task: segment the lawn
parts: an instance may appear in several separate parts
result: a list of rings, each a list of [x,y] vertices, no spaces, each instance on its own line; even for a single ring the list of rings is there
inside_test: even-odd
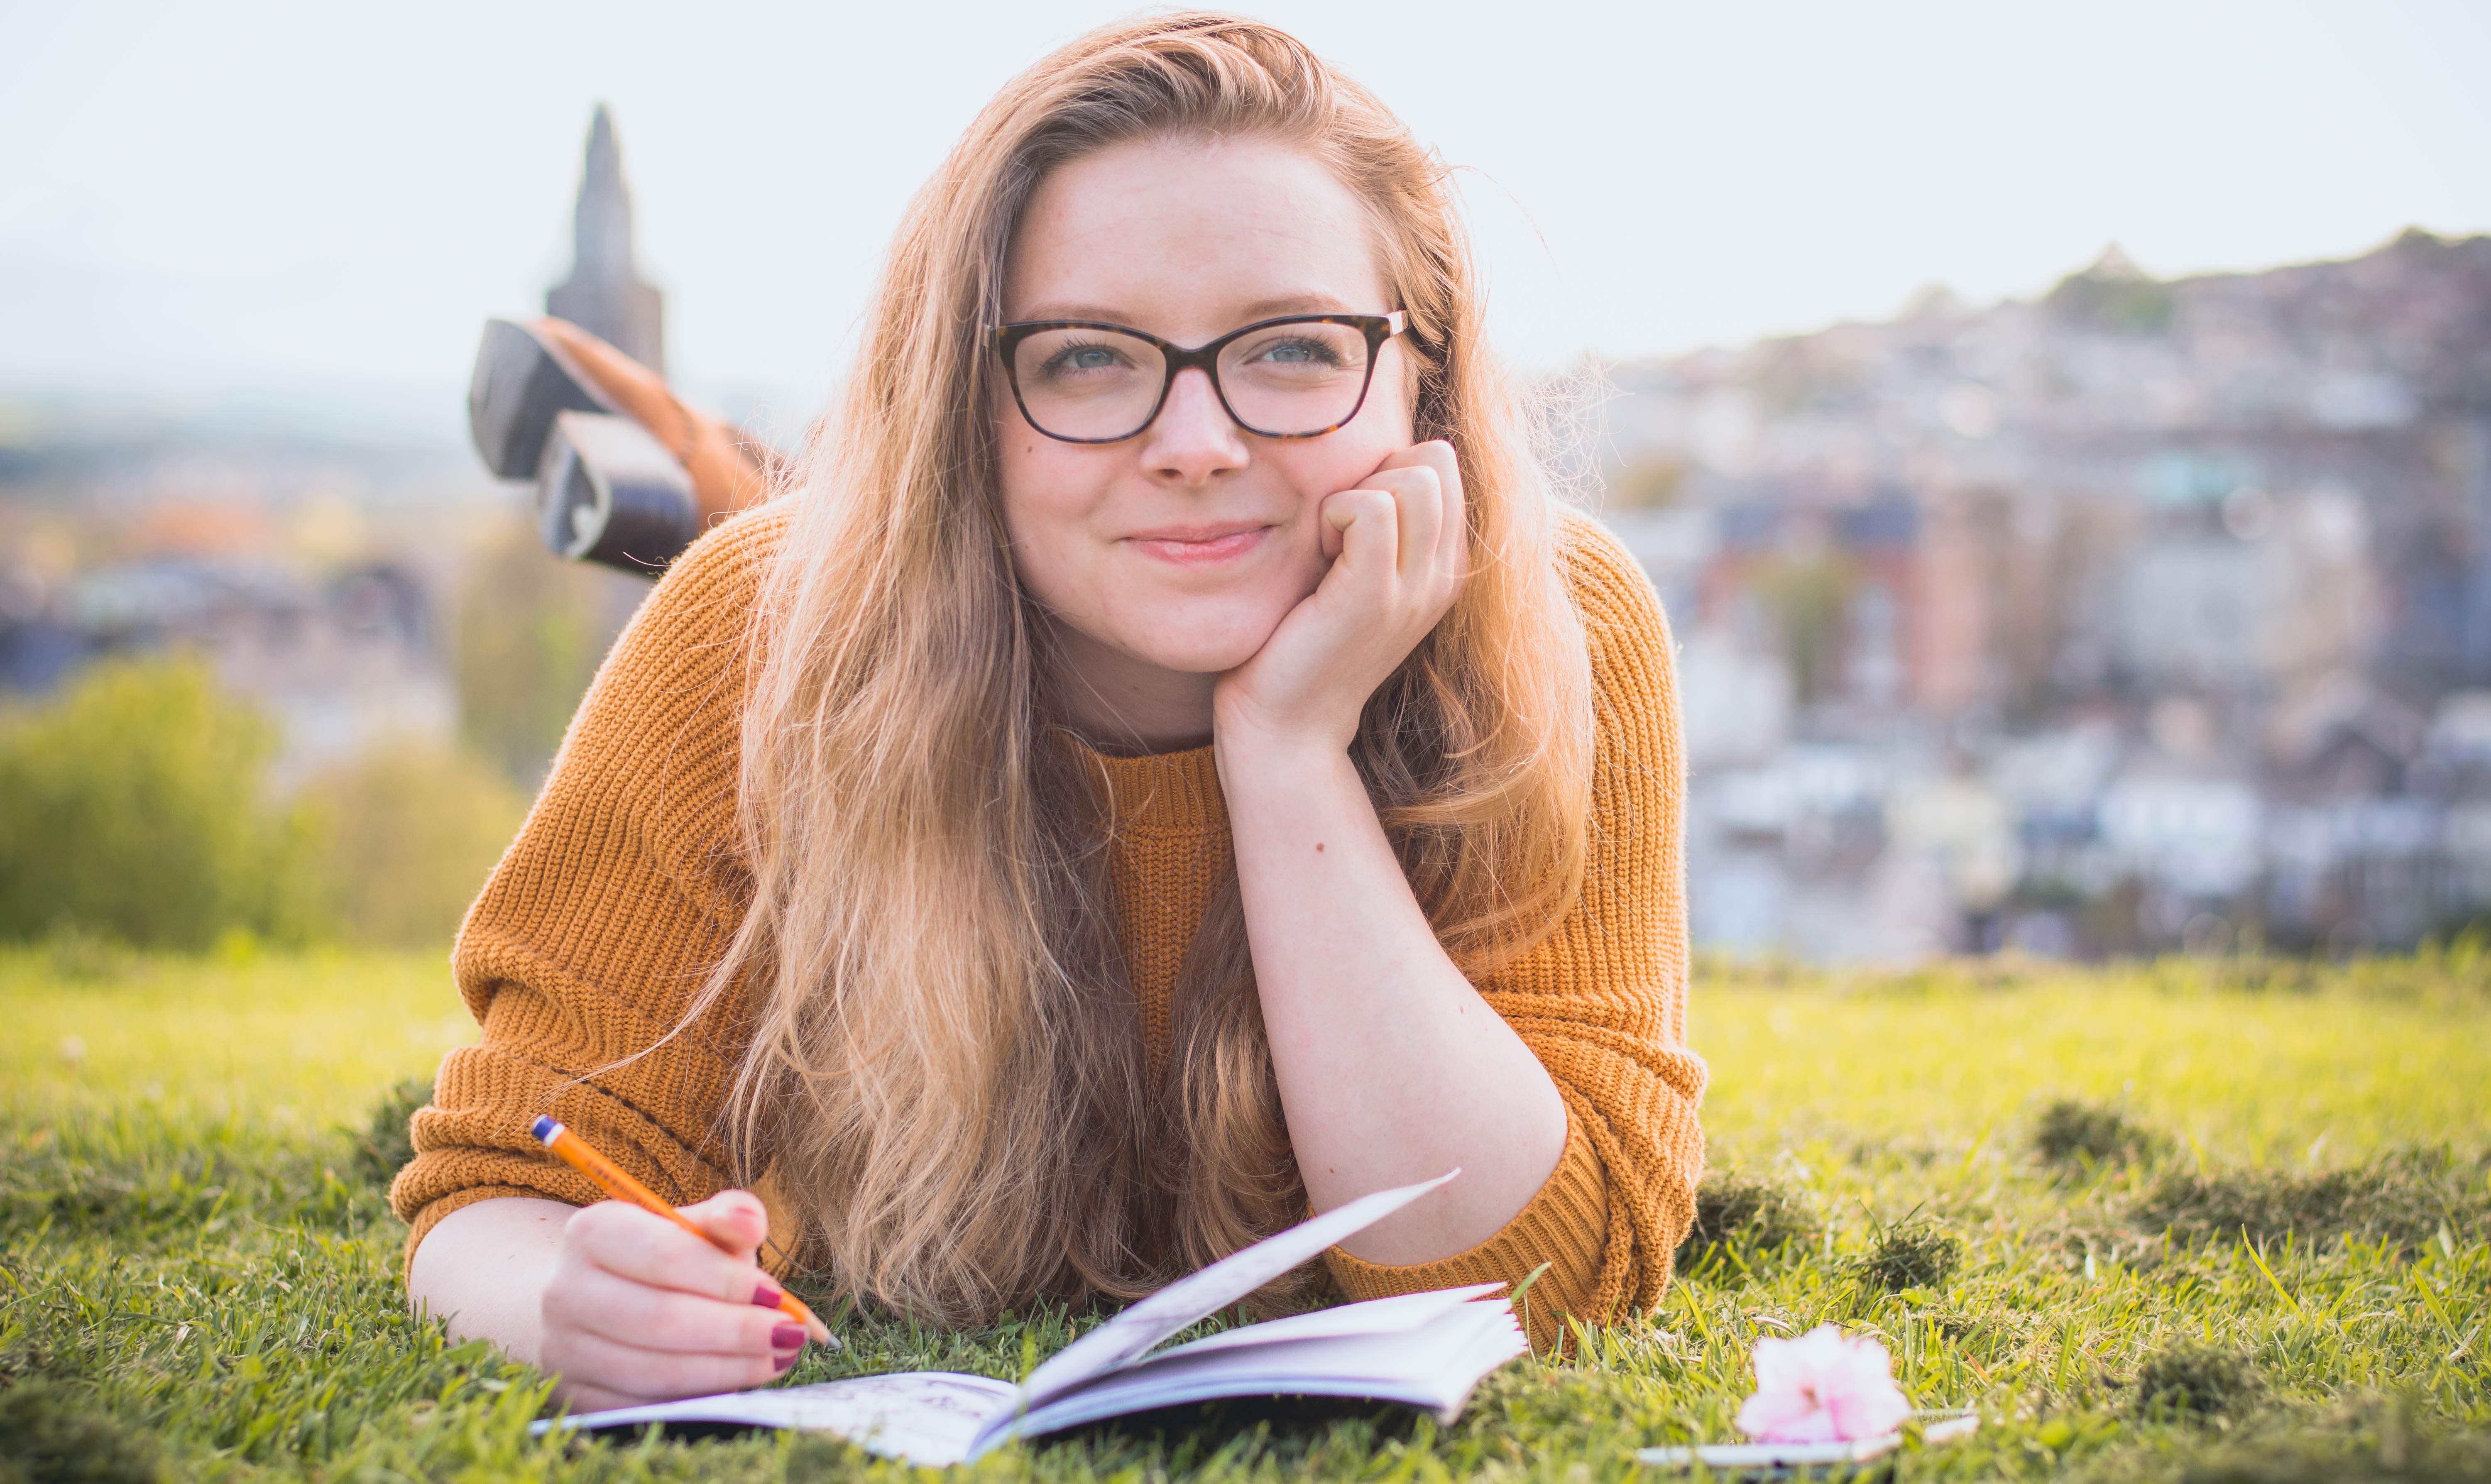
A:
[[[1731,1440],[1754,1340],[1832,1321],[1883,1338],[1920,1406],[1978,1406],[1985,1424],[1972,1441],[1903,1453],[1901,1478],[2491,1479],[2491,956],[2462,950],[2326,968],[2245,960],[2082,969],[1973,965],[1872,977],[1720,969],[1698,979],[1690,1033],[1714,1065],[1705,1230],[1658,1314],[1588,1334],[1568,1359],[1518,1362],[1490,1379],[1451,1427],[1387,1414],[1311,1422],[1204,1414],[1162,1432],[1099,1433],[992,1457],[983,1477],[1673,1478],[1633,1464],[1639,1444]],[[136,958],[75,946],[0,953],[0,1478],[814,1479],[904,1471],[821,1439],[571,1446],[531,1441],[542,1381],[406,1314],[373,1110],[470,1032],[439,955]],[[1071,1332],[1051,1311],[963,1336],[847,1320],[847,1351],[805,1362],[794,1380],[928,1365],[1015,1377]]]

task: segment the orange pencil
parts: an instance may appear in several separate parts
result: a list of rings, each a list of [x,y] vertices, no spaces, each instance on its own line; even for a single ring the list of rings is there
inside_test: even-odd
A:
[[[589,1178],[609,1196],[666,1218],[692,1235],[715,1244],[715,1239],[601,1153],[549,1116],[539,1116],[530,1130],[551,1152]],[[828,1333],[807,1306],[782,1287],[777,1308],[810,1331]]]

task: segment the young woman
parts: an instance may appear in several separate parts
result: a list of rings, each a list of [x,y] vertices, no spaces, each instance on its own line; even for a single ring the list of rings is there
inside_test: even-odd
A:
[[[1267,1304],[1527,1277],[1541,1341],[1560,1313],[1599,1321],[1656,1303],[1692,1209],[1704,1065],[1684,1044],[1683,786],[1667,630],[1647,582],[1605,535],[1557,510],[1480,337],[1481,306],[1441,167],[1373,98],[1274,29],[1190,14],[1115,25],[1070,44],[1005,88],[917,199],[891,254],[844,402],[790,493],[721,524],[673,566],[604,664],[525,828],[466,920],[454,969],[484,1038],[448,1058],[393,1197],[411,1226],[410,1293],[452,1326],[557,1372],[579,1406],[734,1389],[784,1372],[806,1338],[767,1307],[790,1271],[935,1323],[977,1324],[1032,1297],[1128,1299],[1320,1208],[1460,1167],[1461,1178],[1333,1252]],[[531,1144],[529,1120],[549,1111],[676,1201],[731,1254],[598,1193]]]

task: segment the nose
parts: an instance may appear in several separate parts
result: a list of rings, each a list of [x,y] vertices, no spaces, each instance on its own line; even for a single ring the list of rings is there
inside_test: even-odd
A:
[[[1208,375],[1197,367],[1178,372],[1159,414],[1145,433],[1141,456],[1144,469],[1156,477],[1187,485],[1202,485],[1218,476],[1243,470],[1251,458],[1242,431],[1223,407]]]

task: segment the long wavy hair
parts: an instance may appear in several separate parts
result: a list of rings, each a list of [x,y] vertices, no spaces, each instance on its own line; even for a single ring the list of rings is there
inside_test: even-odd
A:
[[[1408,312],[1417,436],[1451,440],[1465,479],[1474,573],[1446,617],[1364,707],[1353,755],[1419,900],[1453,960],[1476,977],[1542,937],[1573,900],[1585,861],[1592,714],[1585,644],[1556,566],[1557,515],[1515,393],[1481,344],[1481,301],[1444,168],[1376,99],[1281,31],[1225,15],[1154,15],[1093,31],[1006,85],[914,200],[885,264],[842,405],[818,430],[753,620],[738,818],[750,904],[693,1015],[731,1000],[748,1038],[729,1099],[729,1141],[747,1182],[766,1171],[802,1214],[797,1252],[845,1293],[938,1324],[975,1324],[1035,1296],[1129,1298],[1299,1219],[1305,1200],[1280,1109],[1233,870],[1200,925],[1173,991],[1171,1054],[1155,1075],[1120,948],[1107,860],[1113,825],[1103,777],[1055,712],[1049,620],[1017,586],[997,502],[997,371],[984,332],[1000,319],[1007,251],[1021,209],[1051,170],[1107,146],[1155,137],[1268,137],[1322,160],[1369,210],[1384,278]],[[1266,1310],[1295,1300],[1286,1282],[1263,1295]]]

